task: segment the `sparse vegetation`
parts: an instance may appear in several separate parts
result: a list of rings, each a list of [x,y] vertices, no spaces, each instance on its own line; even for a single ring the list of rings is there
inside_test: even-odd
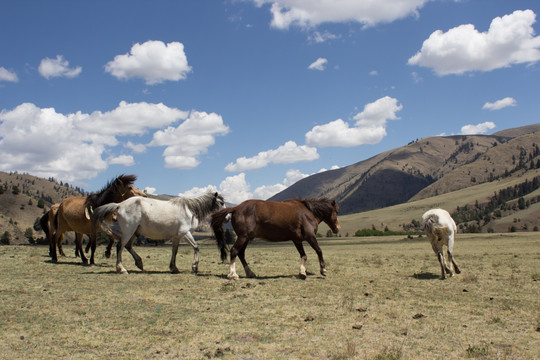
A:
[[[83,266],[71,255],[54,264],[48,261],[46,246],[0,246],[0,263],[5,270],[1,284],[0,331],[2,335],[1,356],[9,359],[50,358],[127,358],[322,359],[509,358],[526,359],[535,358],[540,350],[537,340],[540,326],[540,300],[537,295],[539,276],[536,264],[540,258],[539,241],[531,232],[505,235],[459,234],[456,240],[455,255],[463,273],[443,281],[438,280],[439,265],[428,243],[421,241],[402,241],[403,237],[341,238],[321,239],[320,244],[328,265],[328,277],[319,276],[316,255],[307,246],[309,277],[304,281],[297,278],[299,256],[291,244],[271,244],[257,240],[247,248],[247,257],[258,278],[246,279],[240,265],[238,282],[227,280],[228,265],[220,263],[215,244],[202,242],[200,273],[194,276],[189,269],[193,254],[191,247],[182,245],[178,255],[179,275],[171,275],[168,268],[171,247],[136,247],[137,252],[143,257],[146,273],[138,272],[130,257],[126,264],[132,271],[127,277],[115,273],[114,260],[98,256],[96,267]],[[66,254],[73,254],[73,246],[65,246]]]

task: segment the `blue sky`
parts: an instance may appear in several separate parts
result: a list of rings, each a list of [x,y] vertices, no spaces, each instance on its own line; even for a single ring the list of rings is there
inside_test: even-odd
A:
[[[137,187],[159,194],[194,196],[209,188],[223,192],[228,202],[238,203],[249,198],[268,198],[303,177],[329,169],[346,166],[427,136],[462,134],[491,134],[500,130],[540,122],[540,43],[539,28],[540,2],[531,0],[427,0],[333,1],[321,0],[135,1],[46,1],[4,0],[0,5],[0,170],[25,172],[42,177],[52,177],[95,192],[122,172],[138,175]]]

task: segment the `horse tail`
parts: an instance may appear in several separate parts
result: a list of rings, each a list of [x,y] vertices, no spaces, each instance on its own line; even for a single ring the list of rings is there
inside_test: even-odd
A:
[[[39,222],[41,227],[45,234],[47,239],[50,240],[49,235],[50,237],[50,232],[48,221],[49,217],[49,213],[47,212],[40,218]]]
[[[211,218],[211,225],[217,241],[217,246],[220,251],[221,261],[224,262],[227,257],[227,251],[226,242],[224,234],[223,223],[227,220],[227,216],[234,211],[234,206],[229,208],[225,208],[212,213]]]
[[[434,214],[429,214],[424,220],[424,230],[428,235],[430,234],[434,235],[434,237],[442,236],[446,236],[452,231],[447,226],[443,225],[439,222],[439,218],[438,216]]]
[[[114,227],[111,227],[111,221],[116,219],[116,214],[119,204],[117,203],[111,203],[100,206],[93,211],[92,215],[92,219],[93,227],[97,230],[103,230],[108,236],[115,235],[121,235],[114,231]]]

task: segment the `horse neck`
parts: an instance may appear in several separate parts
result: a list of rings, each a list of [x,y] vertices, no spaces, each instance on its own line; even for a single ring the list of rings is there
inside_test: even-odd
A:
[[[88,196],[87,203],[90,203],[92,206],[97,207],[106,204],[114,202],[121,202],[126,199],[125,197],[125,193],[121,193],[114,190],[108,188],[99,193]]]
[[[320,223],[329,217],[328,210],[327,212],[328,206],[324,201],[320,200],[304,200],[303,202],[307,209],[312,212],[312,213],[317,219],[319,223]]]
[[[211,199],[208,194],[206,194],[196,198],[179,198],[175,199],[175,203],[186,206],[193,214],[199,221],[203,219],[212,212],[211,206],[208,206],[208,202],[212,200]]]

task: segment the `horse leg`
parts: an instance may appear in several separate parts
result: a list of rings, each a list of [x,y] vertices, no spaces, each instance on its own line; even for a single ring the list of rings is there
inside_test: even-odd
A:
[[[307,256],[305,252],[301,241],[295,240],[293,242],[299,253],[301,257],[301,261],[300,268],[299,277],[302,279],[306,279],[307,275],[306,270],[306,266]]]
[[[58,262],[57,253],[56,249],[58,240],[62,238],[63,233],[59,233],[61,232],[57,230],[57,231],[54,235],[54,236],[50,242],[50,249],[49,253],[52,259],[52,262],[56,263]]]
[[[195,273],[199,272],[198,271],[199,255],[199,247],[196,241],[193,237],[191,233],[188,231],[184,234],[184,238],[190,243],[194,250],[194,260],[192,264],[192,271]],[[175,264],[175,262],[173,265],[173,260],[171,257],[171,265],[177,266]]]
[[[178,237],[174,237],[172,241],[172,251],[170,263],[169,267],[171,271],[172,274],[177,274],[180,272],[179,271],[176,265],[176,257],[179,245],[179,243],[180,239]]]
[[[245,259],[245,251],[249,242],[248,240],[239,250],[238,252],[238,256],[241,261],[245,271],[247,279],[248,278],[256,278],[256,274],[251,270],[246,260]]]
[[[58,241],[57,245],[59,254],[64,257],[66,256],[63,250],[62,243],[64,236],[61,236],[58,240]]]
[[[235,263],[237,255],[238,256],[240,247],[241,248],[245,246],[244,245],[248,241],[246,236],[240,236],[240,234],[231,249],[230,252],[229,275],[228,273],[227,278],[234,280],[238,280],[239,278],[238,274],[236,272],[236,268]]]
[[[91,247],[90,265],[95,265],[95,261],[94,258],[96,250],[97,244],[97,237],[95,232],[91,233],[93,234],[89,234],[89,244]]]
[[[133,235],[129,237],[124,236],[118,241],[117,248],[117,258],[116,269],[118,273],[128,274],[127,270],[123,267],[122,262],[122,251],[124,247],[128,244],[135,235]]]
[[[109,242],[106,249],[105,254],[106,258],[110,258],[111,254],[111,250],[113,245],[114,245],[114,239],[115,238],[111,237],[109,238]]]
[[[76,232],[76,238],[75,242],[76,244],[76,248],[78,251],[80,255],[81,259],[84,264],[88,264],[88,260],[85,256],[82,249],[82,242],[83,234],[81,234]]]
[[[74,255],[76,258],[80,257],[80,250],[76,245],[75,248],[75,253]],[[76,235],[77,237],[77,232]]]
[[[319,261],[320,267],[320,271],[321,275],[326,276],[327,273],[325,268],[325,264],[322,251],[319,246],[315,235],[312,236],[314,237],[308,237],[307,241],[315,251],[317,254]]]
[[[456,274],[460,274],[461,272],[459,268],[455,262],[453,255],[453,254],[454,234],[451,234],[448,239],[447,250],[448,258],[452,264],[454,268]]]
[[[135,261],[136,266],[142,271],[144,271],[143,266],[143,262],[141,258],[135,251],[133,248],[133,244],[135,239],[136,239],[136,235],[133,235],[129,242],[125,245],[125,247],[132,256]]]

